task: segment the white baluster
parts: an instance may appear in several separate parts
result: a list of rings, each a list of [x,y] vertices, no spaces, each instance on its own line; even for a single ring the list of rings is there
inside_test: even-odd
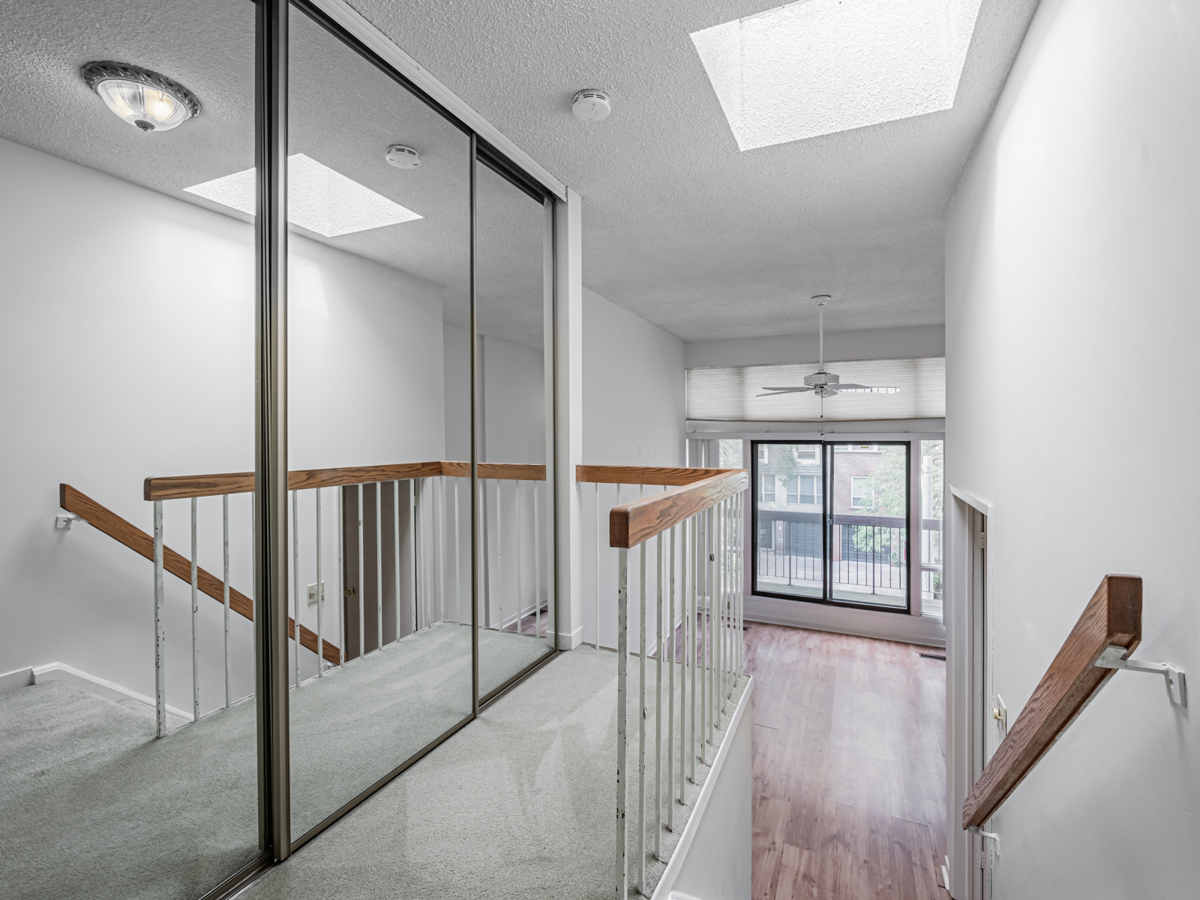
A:
[[[375,519],[376,541],[376,587],[377,651],[382,650],[384,645],[383,622],[384,595],[383,590],[383,555],[382,532],[382,482],[376,482],[374,487],[376,514]]]
[[[323,605],[324,595],[322,575],[322,509],[321,500],[322,488],[318,487],[314,490],[315,500],[315,558],[316,578],[317,662],[318,678],[323,677],[324,663],[323,618]]]
[[[456,608],[456,616],[458,624],[463,625],[461,579],[461,556],[460,535],[461,527],[459,521],[459,479],[455,478],[453,482],[453,507],[454,561]]]
[[[600,482],[595,482],[595,521],[596,529],[595,552],[595,582],[594,589],[595,607],[594,611],[595,619],[594,647],[599,650],[600,624],[600,608],[601,604],[600,589],[600,551],[602,536],[600,525],[601,521],[600,496]]]
[[[675,733],[675,673],[678,655],[675,626],[676,566],[676,526],[671,526],[669,551],[670,555],[667,624],[668,634],[668,742],[668,816],[667,829],[674,832],[674,813],[675,809],[674,794],[675,777],[674,773],[675,755],[674,737]]]
[[[663,636],[663,538],[661,531],[656,537],[656,616],[655,620],[656,688],[655,790],[654,849],[655,857],[661,860],[661,833],[662,779],[661,762],[662,752],[663,682],[662,659],[664,647]]]
[[[300,658],[301,654],[300,631],[300,590],[298,506],[298,491],[291,491],[292,505],[292,520],[293,558],[292,573],[294,656],[294,680],[296,689],[300,686]]]
[[[191,626],[192,660],[193,716],[193,722],[199,721],[199,661],[197,623],[199,605],[198,598],[198,575],[197,498],[193,497],[190,504],[191,536]]]
[[[364,526],[364,486],[360,483],[357,487],[357,496],[358,574],[357,594],[358,602],[358,658],[360,662],[365,656],[365,605],[364,601],[365,587],[365,549]]]
[[[616,878],[617,900],[628,900],[627,836],[626,831],[627,799],[627,787],[626,780],[628,715],[627,678],[628,674],[628,550],[618,548],[617,648],[618,656],[617,700],[617,771],[616,814]]]
[[[154,604],[156,737],[164,737],[167,733],[165,650],[165,612],[163,518],[162,500],[155,500],[153,505],[154,549]]]
[[[223,513],[223,618],[225,708],[229,708],[231,703],[229,636],[230,628],[230,560],[229,537],[229,495],[225,493],[222,497]]]
[[[640,584],[639,601],[639,643],[640,683],[639,760],[638,804],[638,860],[639,870],[638,883],[640,892],[646,896],[645,862],[646,858],[646,817],[645,813],[646,795],[646,722],[647,717],[646,694],[647,614],[646,579],[646,546],[644,542],[639,546],[639,580]]]
[[[398,479],[393,481],[393,559],[394,599],[394,641],[398,643],[402,635],[401,626],[401,554],[400,531],[400,487],[401,483]]]
[[[337,515],[336,530],[338,538],[338,623],[339,631],[338,666],[344,665],[346,656],[346,628],[345,613],[346,601],[345,564],[344,560],[345,550],[344,487],[338,486],[336,490],[337,503],[336,507]]]
[[[521,513],[521,480],[514,480],[516,541],[516,583],[517,587],[516,598],[516,631],[519,635],[523,630],[523,603],[524,599],[523,586],[523,572],[522,536],[523,524]]]

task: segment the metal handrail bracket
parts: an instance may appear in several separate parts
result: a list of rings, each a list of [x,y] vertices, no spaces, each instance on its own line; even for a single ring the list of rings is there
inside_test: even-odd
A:
[[[1165,679],[1169,697],[1173,703],[1182,708],[1187,708],[1186,675],[1184,670],[1170,663],[1147,662],[1123,658],[1128,648],[1117,646],[1108,646],[1100,655],[1094,664],[1098,668],[1132,671],[1163,675]]]

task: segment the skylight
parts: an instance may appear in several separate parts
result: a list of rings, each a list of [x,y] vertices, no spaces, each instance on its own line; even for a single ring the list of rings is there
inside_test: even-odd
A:
[[[953,105],[981,0],[804,0],[690,34],[741,152],[950,109]]]
[[[303,154],[289,156],[288,177],[288,217],[290,223],[326,237],[335,237],[420,219],[420,215],[402,206]],[[251,215],[256,213],[256,170],[252,168],[187,188],[187,192]]]

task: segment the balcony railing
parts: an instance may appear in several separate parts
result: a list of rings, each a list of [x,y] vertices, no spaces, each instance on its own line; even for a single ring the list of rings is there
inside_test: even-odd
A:
[[[908,568],[908,523],[905,517],[835,514],[829,534],[829,571],[834,597],[858,599],[859,595],[874,596],[885,600],[902,598],[907,590]],[[758,511],[757,572],[760,585],[777,585],[781,593],[819,596],[823,589],[826,546],[821,513],[762,510]],[[921,587],[924,611],[935,614],[941,613],[942,519],[921,519]]]

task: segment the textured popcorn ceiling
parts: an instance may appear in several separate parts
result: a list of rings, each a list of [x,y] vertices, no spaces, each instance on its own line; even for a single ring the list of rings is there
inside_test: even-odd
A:
[[[160,0],[22,0],[4,4],[0,19],[0,136],[162,193],[248,221],[251,216],[186,191],[191,187],[253,168],[254,5],[246,0],[204,0],[203,4]],[[307,237],[425,279],[441,288],[445,319],[455,325],[468,325],[470,210],[470,143],[467,135],[299,13],[292,15],[290,155],[303,154],[396,205],[420,214],[422,218],[337,236],[322,236],[315,220],[300,222]],[[481,332],[532,346],[542,343],[543,207],[490,172],[481,169],[478,186],[478,260]],[[200,116],[164,133],[145,134],[113,115],[79,78],[80,65],[95,58],[131,62],[167,74],[196,93],[203,106]],[[402,171],[385,163],[386,149],[393,143],[411,144],[421,152],[420,168]],[[341,230],[332,219],[325,231]]]
[[[689,35],[779,6],[778,0],[469,0],[349,0],[358,10],[583,198],[585,285],[687,340],[815,332],[812,293],[833,293],[826,317],[827,330],[940,323],[943,319],[943,217],[960,172],[989,115],[1037,0],[983,0],[952,110],[741,153]],[[253,166],[253,4],[246,1],[22,0],[4,4],[0,50],[0,135],[181,199],[225,209],[185,193],[185,188]],[[321,241],[413,273],[443,287],[447,321],[465,324],[469,154],[467,136],[297,14],[294,34],[291,147],[425,218]],[[483,330],[530,344],[541,340],[541,208],[497,178],[480,178],[480,256]],[[164,134],[144,134],[115,117],[82,83],[77,68],[90,59],[117,59],[159,70],[194,90],[205,107],[200,117]],[[610,90],[615,112],[603,123],[585,124],[569,114],[572,93],[586,86]],[[389,143],[410,143],[423,155],[418,170],[397,171],[382,160]]]
[[[472,0],[348,0],[358,10],[532,156],[584,196],[584,282],[596,292],[688,340],[816,332],[811,294],[832,293],[836,300],[826,313],[827,330],[931,324],[943,322],[943,218],[960,173],[992,110],[1037,0],[983,0],[952,110],[741,153],[689,35],[701,30],[778,7],[781,0]],[[601,87],[612,95],[613,114],[602,123],[582,123],[569,114],[572,94],[583,87]]]
[[[804,0],[715,26],[690,35],[740,149],[744,151],[950,109],[953,103],[981,0]]]

